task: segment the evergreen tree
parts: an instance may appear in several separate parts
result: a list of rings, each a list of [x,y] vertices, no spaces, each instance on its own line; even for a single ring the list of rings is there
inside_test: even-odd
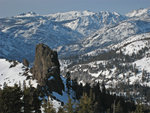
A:
[[[143,110],[142,105],[138,104],[134,113],[144,113]]]
[[[107,113],[111,113],[109,107],[106,112]]]
[[[123,112],[122,105],[121,107],[120,100],[115,107],[115,113],[123,113]]]
[[[85,92],[80,100],[80,102],[77,107],[78,111],[77,109],[77,113],[94,113],[93,110],[94,112],[92,104],[93,103],[91,98],[88,97],[86,93]]]
[[[2,105],[1,107],[2,103],[2,99],[1,94],[2,96],[2,91],[0,87],[0,113],[2,113]]]
[[[32,87],[28,88],[26,87],[23,92],[24,97],[23,95],[24,108],[23,106],[24,110],[24,113],[31,113],[32,112],[41,113],[40,106],[41,108],[41,102],[39,98],[39,95],[38,90]]]
[[[66,82],[67,91],[68,95],[70,94],[71,82],[70,74],[71,73],[67,72],[66,77],[67,77]]]
[[[24,79],[23,84],[23,90],[27,89],[26,88],[26,83]]]
[[[24,110],[24,113],[32,113],[32,105],[33,99],[30,92],[31,91],[30,88],[24,87],[25,88],[23,92],[24,96],[23,95],[24,108],[23,106]]]
[[[3,91],[1,93],[1,97],[0,101],[1,99],[0,105],[1,103],[0,107],[1,105],[1,112],[4,113],[19,113],[21,112],[22,102],[21,98],[22,96],[22,92],[20,88],[19,86],[18,88],[18,85],[13,86],[15,87],[7,87],[9,86],[4,87]]]
[[[57,113],[66,113],[62,107],[59,108]]]
[[[56,111],[53,106],[53,104],[49,101],[49,97],[48,100],[44,99],[43,101],[43,105],[42,105],[44,109],[44,113],[56,113]]]
[[[39,94],[38,90],[34,88],[33,93],[33,104],[32,102],[33,107],[33,111],[35,111],[35,113],[41,113],[41,109],[40,111],[41,105],[41,100],[39,98]]]
[[[74,110],[73,105],[74,105],[71,98],[70,97],[69,95],[68,97],[68,101],[66,105],[65,104],[65,109],[67,113],[74,113]]]

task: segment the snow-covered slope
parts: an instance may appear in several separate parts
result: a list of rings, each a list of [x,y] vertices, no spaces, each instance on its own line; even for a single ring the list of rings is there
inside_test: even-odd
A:
[[[29,86],[30,82],[33,87],[37,87],[37,83],[38,85],[37,81],[32,79],[32,74],[30,73],[28,68],[21,63],[20,63],[16,61],[9,61],[5,59],[0,59],[0,88],[3,88],[3,86],[5,83],[9,86],[14,86],[14,84],[22,85],[22,87],[25,81],[26,83],[27,86]]]
[[[147,90],[147,93],[143,94],[142,90],[146,87],[150,87],[150,33],[144,33],[137,35],[131,36],[125,40],[120,43],[116,44],[112,46],[108,46],[107,51],[96,56],[84,56],[76,62],[73,62],[71,65],[69,61],[68,63],[69,65],[65,67],[63,72],[62,72],[65,76],[66,72],[70,72],[72,79],[77,79],[79,83],[85,84],[86,83],[94,84],[95,82],[104,83],[105,83],[106,88],[111,89],[111,90],[120,94],[123,95],[129,92],[132,94],[134,99],[135,97],[140,99],[142,96],[142,101],[144,101],[147,103],[149,103],[147,95],[149,90]]]
[[[68,65],[71,65],[71,68],[69,67],[68,69],[66,69],[67,68],[67,66],[65,66],[63,69],[66,69],[68,71],[69,68],[71,69],[71,71],[73,74],[75,72],[79,73],[75,75],[82,75],[83,76],[83,74],[81,74],[81,72],[85,72],[88,73],[88,75],[90,75],[96,77],[96,78],[99,77],[103,73],[103,75],[106,75],[106,76],[109,75],[110,76],[110,73],[108,72],[108,73],[104,73],[105,71],[103,71],[101,70],[100,65],[106,65],[108,61],[109,63],[110,59],[113,59],[113,56],[111,57],[111,55],[112,53],[111,52],[113,50],[115,54],[117,54],[118,55],[118,59],[119,59],[119,55],[121,51],[121,54],[125,55],[126,56],[127,55],[129,58],[131,57],[132,60],[131,61],[123,61],[124,63],[127,63],[127,64],[129,63],[133,65],[135,64],[137,66],[137,69],[139,69],[139,71],[141,75],[142,70],[146,70],[147,71],[147,73],[150,73],[149,69],[150,70],[150,62],[149,61],[150,60],[150,33],[143,33],[144,34],[134,35],[134,36],[130,36],[129,38],[126,39],[126,40],[123,40],[121,43],[115,44],[114,45],[108,46],[107,51],[104,52],[108,53],[110,56],[109,58],[106,58],[104,57],[104,58],[99,58],[99,59],[107,59],[107,60],[103,60],[101,61],[101,60],[97,60],[97,58],[95,58],[95,60],[93,59],[92,58],[94,58],[94,57],[91,57],[92,60],[89,60],[89,62],[88,61],[86,61],[86,57],[83,56],[83,66],[81,62],[79,62],[79,64],[76,65],[73,65],[73,67],[72,68],[71,61],[69,62],[67,61],[67,62],[62,61],[63,63],[67,63],[68,62]],[[99,70],[99,72],[95,71],[93,74],[91,72],[89,72],[90,69]],[[111,71],[111,73],[115,73],[115,70],[114,69],[118,69],[113,67],[113,70]],[[99,57],[102,55],[103,56],[103,54],[105,54],[105,53],[102,53],[99,55]],[[84,63],[84,57],[86,62],[86,63]],[[118,62],[119,65],[121,62],[120,63]],[[149,85],[150,85],[150,82],[149,82]],[[91,58],[89,57],[89,59]],[[85,66],[86,64],[87,66]],[[117,57],[117,56],[114,56]],[[108,71],[108,70],[105,70]]]
[[[36,80],[33,80],[32,75],[29,70],[29,68],[28,68],[21,63],[20,63],[17,61],[8,60],[4,59],[0,59],[0,88],[3,88],[4,86],[5,85],[10,86],[14,86],[16,84],[21,85],[22,89],[23,87],[23,85],[26,84],[26,87],[30,87],[30,84],[31,86],[36,88],[38,84]],[[58,110],[58,108],[61,107],[61,102],[62,102],[66,103],[68,98],[68,96],[66,92],[64,90],[63,95],[59,95],[58,93],[54,92],[52,93],[53,97],[48,97],[50,98],[49,101],[53,104],[55,109],[56,109],[57,112]],[[65,84],[66,79],[62,77],[64,84]]]

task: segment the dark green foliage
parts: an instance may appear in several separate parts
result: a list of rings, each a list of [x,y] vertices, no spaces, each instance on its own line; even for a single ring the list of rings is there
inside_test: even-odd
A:
[[[41,101],[39,99],[38,90],[32,87],[30,88],[24,87],[24,88],[23,92],[18,85],[14,85],[14,87],[10,87],[6,85],[3,90],[0,90],[0,113],[41,113]]]
[[[110,111],[110,113],[114,112],[113,111],[112,105],[114,104],[114,101],[116,101],[116,105],[114,106],[118,109],[117,110],[116,112],[120,112],[125,113],[132,111],[136,110],[135,109],[135,107],[134,102],[131,101],[129,102],[124,99],[124,97],[113,95],[110,94],[109,91],[107,91],[105,87],[105,83],[103,82],[104,83],[100,85],[99,83],[96,84],[91,87],[89,84],[84,85],[86,86],[79,85],[74,81],[73,80],[71,88],[72,86],[72,88],[75,92],[75,99],[79,100],[83,97],[81,96],[86,93],[88,97],[90,97],[92,100],[93,109],[94,113],[96,113]]]
[[[33,112],[33,111],[37,113],[41,113],[40,106],[41,108],[41,102],[39,98],[39,94],[38,90],[32,87],[28,88],[25,88],[23,92],[24,94],[23,98],[24,106],[24,113],[29,113]]]
[[[21,111],[22,103],[23,105],[21,98],[23,94],[20,88],[20,86],[19,88],[16,84],[14,87],[7,87],[9,86],[3,87],[5,88],[1,91],[0,96],[0,109],[1,113],[20,113]]]
[[[135,111],[132,113],[144,113],[143,110],[142,105],[138,104]]]
[[[66,77],[67,77],[66,82],[67,92],[69,96],[70,93],[71,85],[71,81],[70,74],[71,73],[67,72]]]
[[[30,94],[30,88],[25,88],[24,91],[24,95],[23,99],[24,105],[24,113],[31,113],[32,111],[32,100],[33,102],[32,98],[33,99]]]
[[[77,113],[94,113],[93,102],[92,103],[92,98],[88,97],[86,93],[84,93],[80,100],[80,101],[77,107]]]

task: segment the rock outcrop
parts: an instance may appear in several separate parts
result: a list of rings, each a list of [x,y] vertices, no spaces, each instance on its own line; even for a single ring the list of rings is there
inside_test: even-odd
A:
[[[38,44],[36,47],[35,59],[33,67],[31,71],[33,73],[33,77],[39,82],[41,86],[46,86],[44,85],[48,86],[49,91],[55,91],[61,93],[64,88],[64,86],[60,76],[60,64],[59,64],[57,52],[52,50],[46,45],[42,44]]]
[[[23,65],[26,65],[24,66],[29,67],[29,63],[27,59],[23,59]]]

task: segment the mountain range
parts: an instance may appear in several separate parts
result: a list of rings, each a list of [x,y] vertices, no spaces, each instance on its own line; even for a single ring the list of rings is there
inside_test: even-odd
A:
[[[3,59],[5,59],[22,61],[24,58],[28,59],[32,63],[33,63],[35,52],[35,46],[39,43],[43,43],[47,45],[58,52],[59,57],[61,65],[61,71],[64,76],[68,71],[71,75],[72,79],[77,79],[79,83],[85,84],[86,83],[94,84],[96,82],[105,82],[107,88],[113,93],[115,88],[118,95],[126,95],[128,90],[132,95],[136,95],[139,98],[143,97],[143,101],[150,104],[150,99],[147,97],[150,93],[150,89],[143,95],[142,91],[135,88],[135,84],[142,88],[150,88],[150,21],[150,9],[148,8],[146,9],[141,9],[135,10],[124,15],[114,12],[100,11],[102,12],[81,11],[83,12],[76,11],[72,11],[64,13],[60,13],[45,15],[40,15],[33,12],[25,13],[21,14],[17,16],[4,18],[0,18],[0,65],[7,64],[7,69],[10,64]],[[6,66],[1,66],[1,71]],[[121,90],[123,86],[124,90]]]

